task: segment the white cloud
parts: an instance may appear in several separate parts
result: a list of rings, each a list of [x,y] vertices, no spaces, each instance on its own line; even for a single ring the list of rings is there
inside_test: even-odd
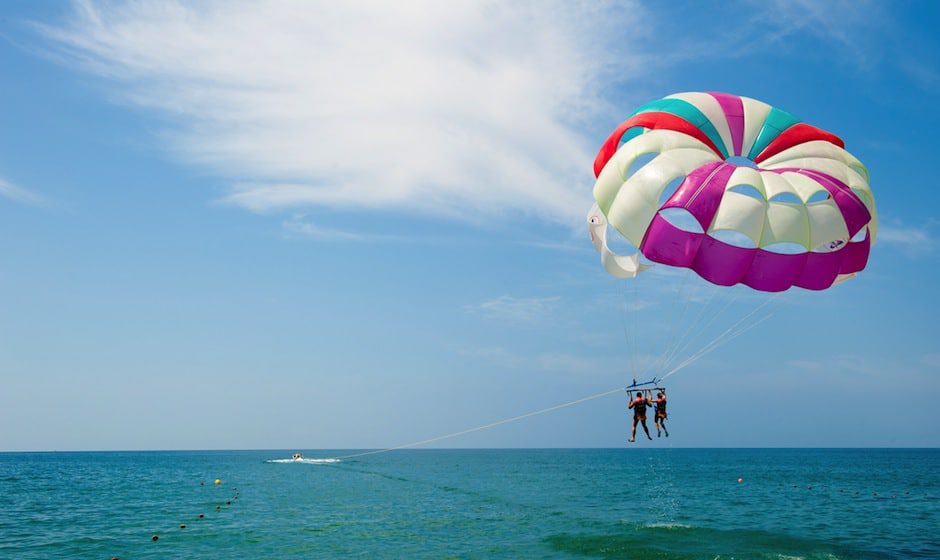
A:
[[[548,318],[559,300],[559,297],[540,297],[520,298],[504,295],[475,305],[466,306],[465,309],[468,313],[477,314],[487,319],[499,321],[506,321],[514,323],[533,323]]]
[[[924,226],[910,226],[898,222],[878,226],[877,242],[898,247],[910,256],[917,256],[932,252],[936,245],[936,240],[928,224]]]
[[[47,206],[48,200],[44,197],[28,190],[8,182],[0,178],[0,196],[19,203],[35,206]]]
[[[586,367],[586,362],[570,354],[564,354],[564,358],[556,364],[550,359],[548,354],[542,353],[526,355],[510,351],[502,347],[486,347],[462,350],[458,352],[463,356],[487,362],[498,367],[514,370],[523,369],[534,371],[553,371],[566,370],[572,366],[579,370]],[[551,353],[557,357],[560,353]]]
[[[836,48],[834,53],[819,53],[828,56],[835,53],[841,62],[855,66],[860,72],[873,73],[878,65],[898,69],[924,90],[935,92],[940,90],[940,75],[937,71],[937,42],[934,36],[921,33],[909,25],[902,24],[894,15],[891,3],[874,0],[760,0],[751,0],[758,13],[756,23],[769,30],[767,40],[780,48],[788,48],[796,35],[810,35]]]
[[[296,236],[315,239],[335,241],[370,242],[402,241],[408,238],[394,235],[368,233],[329,227],[319,225],[301,217],[296,217],[282,222],[285,231]]]
[[[625,381],[629,373],[630,361],[595,355],[583,355],[560,351],[525,354],[512,351],[502,347],[486,347],[482,348],[463,349],[459,352],[462,356],[483,361],[504,369],[532,372],[559,373],[589,375],[593,375],[599,378],[615,378],[619,381]],[[656,360],[652,355],[638,355],[632,366],[641,371]]]
[[[936,68],[936,61],[929,58],[929,54],[919,52],[916,54],[905,53],[907,56],[900,57],[899,64],[906,73],[923,87],[928,90],[934,92],[940,91],[940,73]],[[936,52],[935,46],[930,52]]]
[[[636,69],[645,57],[630,52],[644,34],[643,9],[632,3],[608,7],[562,3],[416,2],[402,3],[374,2],[142,2],[96,4],[88,0],[77,2],[73,17],[64,26],[38,26],[65,59],[118,83],[122,101],[169,116],[168,139],[179,156],[232,179],[235,184],[224,200],[258,212],[315,205],[336,208],[401,208],[468,219],[516,212],[565,223],[579,223],[590,197],[590,165],[598,139],[584,139],[581,125],[604,105],[595,96],[605,60],[616,60],[619,79]]]
[[[863,60],[884,33],[884,9],[852,3],[780,2],[728,9],[726,24],[741,32],[718,38],[705,31],[663,38],[670,14],[651,13],[633,0],[614,4],[557,2],[303,2],[290,0],[102,3],[75,0],[73,13],[62,25],[36,25],[61,61],[103,77],[116,87],[108,92],[123,102],[166,118],[163,138],[174,155],[212,171],[231,182],[223,201],[258,212],[324,207],[332,209],[387,209],[434,214],[470,221],[530,215],[579,228],[590,200],[591,162],[600,138],[591,124],[602,114],[605,132],[626,113],[606,101],[638,94],[639,83],[653,83],[685,61],[741,56],[756,49],[793,45],[792,34],[815,35]]]
[[[824,369],[825,365],[822,361],[814,360],[791,360],[786,363],[787,367],[809,372],[818,373]]]
[[[828,0],[824,2],[813,0],[772,0],[759,3],[763,13],[762,23],[773,27],[777,42],[793,35],[801,34],[809,34],[836,45],[845,50],[852,62],[864,68],[875,62],[871,57],[876,32],[885,25],[888,19],[881,5],[871,0]]]
[[[923,356],[921,360],[922,364],[932,368],[940,368],[940,353],[931,353]]]
[[[852,355],[834,355],[816,359],[798,360],[793,360],[786,363],[792,370],[800,370],[810,374],[853,379],[858,380],[862,378],[873,379],[879,379],[887,372],[909,369],[909,364],[898,362],[889,363],[882,360],[875,360],[868,356]]]

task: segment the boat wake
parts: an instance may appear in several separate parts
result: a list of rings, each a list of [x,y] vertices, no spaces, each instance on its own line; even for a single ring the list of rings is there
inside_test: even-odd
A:
[[[341,462],[340,459],[330,458],[314,459],[316,458],[303,458],[301,459],[271,459],[264,462],[270,463],[287,463],[310,464],[318,464],[337,463]]]

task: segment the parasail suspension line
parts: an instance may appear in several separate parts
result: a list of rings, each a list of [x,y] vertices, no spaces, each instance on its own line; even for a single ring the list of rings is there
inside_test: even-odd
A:
[[[743,333],[752,329],[772,317],[772,312],[754,323],[735,332],[730,336],[720,341],[715,342],[697,353],[665,374],[663,379],[681,370],[690,365],[705,355],[716,349],[720,346],[732,340]]]
[[[656,356],[655,360],[651,360],[643,370],[640,378],[645,378],[650,372],[659,369],[663,364],[664,360],[671,350],[679,343],[679,339],[673,340],[667,337],[662,352]],[[670,327],[669,331],[673,331],[681,325],[689,308],[691,302],[691,298],[687,298],[677,319]],[[691,274],[691,269],[686,269],[686,273],[683,278],[675,297],[675,301],[681,301],[684,288]]]
[[[665,354],[660,357],[657,361],[653,370],[665,370],[667,365],[674,359],[679,350],[679,346],[683,344],[684,341],[688,341],[690,333],[698,326],[715,297],[719,292],[721,287],[716,285],[713,289],[702,308],[691,323],[688,326],[681,337],[675,338]]]
[[[755,327],[769,318],[773,313],[772,312],[755,323],[735,331],[736,328],[763,308],[775,300],[779,294],[776,294],[766,300],[727,329],[698,351],[667,373],[663,375],[663,379],[668,376],[682,369],[718,347],[726,342]]]
[[[685,340],[683,344],[666,360],[662,367],[665,369],[669,368],[673,361],[678,357],[684,353],[691,343],[697,339],[702,332],[707,332],[708,328],[717,321],[740,296],[740,292],[737,292],[725,302],[724,306],[716,313],[693,335]]]
[[[618,314],[623,329],[625,344],[630,354],[628,358],[628,363],[631,374],[635,376],[636,372],[634,370],[631,338],[631,334],[627,324],[628,320],[628,316],[631,312],[628,302],[626,285],[624,288],[622,298],[623,312]]]

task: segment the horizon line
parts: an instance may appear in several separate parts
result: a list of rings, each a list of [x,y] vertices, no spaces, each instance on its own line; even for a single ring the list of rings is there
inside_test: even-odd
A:
[[[867,447],[845,446],[785,446],[752,447],[733,446],[719,447],[713,446],[627,447],[441,447],[393,449],[397,452],[429,451],[571,451],[644,449],[649,450],[698,450],[940,450],[940,445],[933,446],[877,446]],[[202,449],[47,449],[21,450],[0,450],[0,454],[44,454],[67,453],[179,453],[196,452],[213,453],[236,452],[268,452],[291,451],[323,452],[374,451],[388,449],[363,447],[349,448],[300,448],[246,448],[240,449],[224,448]]]

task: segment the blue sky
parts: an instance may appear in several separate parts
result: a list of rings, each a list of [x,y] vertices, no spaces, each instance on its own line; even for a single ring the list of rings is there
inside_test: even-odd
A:
[[[699,312],[716,320],[688,346],[687,356],[767,299],[748,290],[728,289],[713,297],[703,281],[662,269],[627,286],[604,274],[583,227],[591,196],[593,155],[609,132],[639,103],[681,91],[725,91],[758,98],[839,135],[870,170],[882,226],[868,268],[858,279],[821,294],[794,289],[759,311],[769,319],[669,378],[673,437],[657,446],[935,446],[940,444],[940,357],[937,282],[940,193],[934,188],[940,85],[939,7],[935,3],[781,2],[634,4],[412,4],[394,9],[371,4],[217,3],[6,2],[0,13],[0,449],[352,448],[390,446],[458,430],[594,394],[625,382],[686,332]],[[447,442],[458,447],[618,446],[625,442],[625,399],[614,396]]]

